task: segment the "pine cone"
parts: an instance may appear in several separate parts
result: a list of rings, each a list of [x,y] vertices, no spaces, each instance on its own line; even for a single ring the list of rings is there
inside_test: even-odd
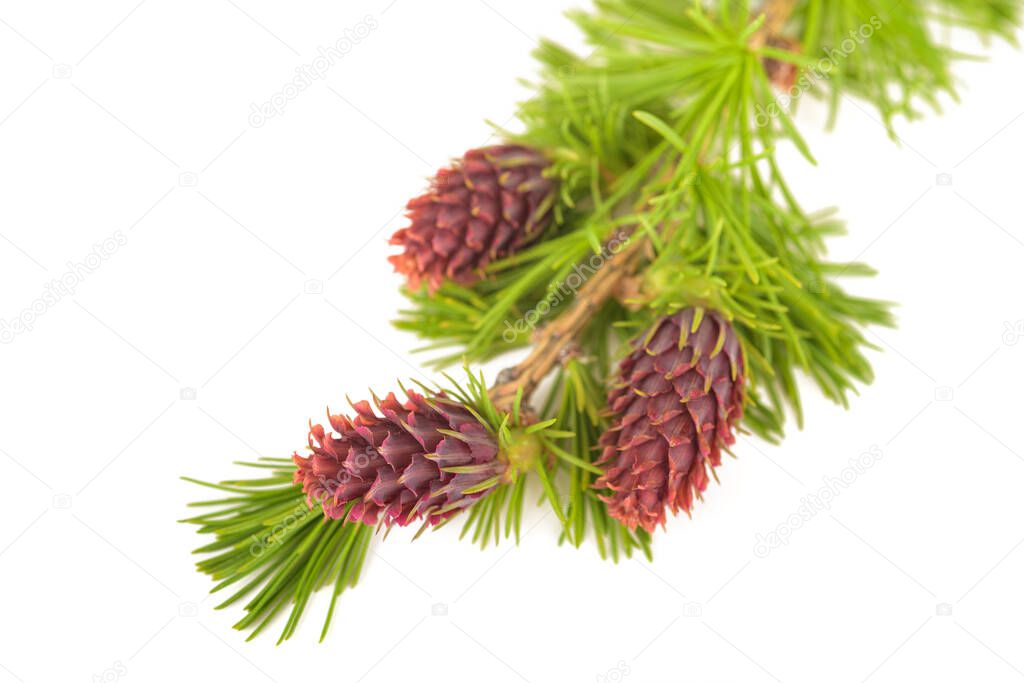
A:
[[[311,508],[314,500],[321,501],[326,518],[343,518],[348,502],[355,501],[346,519],[365,523],[404,526],[417,519],[426,519],[432,526],[450,517],[469,505],[489,490],[466,491],[506,472],[506,463],[498,458],[499,449],[495,437],[464,407],[440,394],[427,398],[407,389],[407,401],[403,406],[392,392],[382,401],[374,396],[374,403],[383,417],[376,416],[367,400],[354,404],[355,416],[329,415],[330,424],[337,435],[328,433],[321,425],[311,425],[309,436],[310,457],[293,456],[297,469],[293,481],[301,483]],[[461,468],[458,473],[443,470],[451,467]],[[442,430],[460,435],[444,434]]]
[[[554,197],[554,183],[542,175],[548,163],[541,153],[523,146],[505,145],[471,150],[449,168],[441,169],[432,181],[429,192],[410,201],[407,206],[411,225],[396,232],[389,242],[404,247],[403,253],[388,257],[396,270],[407,277],[409,287],[416,290],[425,279],[433,293],[446,278],[461,284],[469,284],[481,278],[483,270],[490,262],[514,254],[540,234],[549,225]]]
[[[633,530],[638,526],[650,532],[660,523],[664,527],[666,506],[675,514],[681,509],[689,514],[695,496],[699,499],[708,482],[707,464],[714,468],[721,463],[721,449],[734,443],[733,427],[743,414],[744,361],[739,341],[731,325],[718,313],[706,311],[693,328],[695,309],[687,309],[662,319],[645,335],[634,340],[632,353],[620,363],[618,380],[609,393],[608,405],[614,417],[612,426],[601,436],[602,455],[596,464],[606,469],[594,487],[612,491],[603,497],[611,515]]]

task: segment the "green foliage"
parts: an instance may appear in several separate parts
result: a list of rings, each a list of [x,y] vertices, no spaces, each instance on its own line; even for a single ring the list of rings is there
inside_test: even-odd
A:
[[[441,366],[461,359],[484,361],[528,344],[534,329],[554,321],[572,302],[576,289],[568,286],[579,263],[600,255],[606,240],[624,230],[647,242],[639,296],[629,309],[611,303],[601,310],[591,331],[576,341],[587,368],[586,398],[565,386],[568,374],[578,386],[582,365],[562,369],[543,415],[575,435],[558,446],[576,460],[589,462],[597,427],[574,412],[603,403],[603,379],[611,372],[618,336],[606,334],[612,326],[632,335],[648,327],[657,316],[691,305],[717,309],[734,321],[747,361],[749,392],[743,427],[766,439],[779,440],[789,413],[803,424],[798,375],[809,376],[826,397],[845,406],[849,393],[872,378],[863,326],[892,324],[888,304],[848,294],[839,279],[872,275],[867,265],[829,262],[825,257],[825,239],[843,230],[828,214],[807,214],[786,182],[775,159],[778,145],[794,145],[811,164],[815,160],[766,76],[764,60],[789,61],[802,69],[797,92],[826,95],[836,107],[844,95],[861,98],[877,109],[890,131],[897,116],[915,117],[920,104],[936,106],[941,93],[955,94],[950,65],[960,56],[935,40],[932,21],[946,21],[988,35],[1010,37],[1019,17],[1018,2],[955,0],[795,0],[783,21],[772,24],[759,12],[761,4],[743,1],[595,0],[596,11],[571,13],[590,46],[580,55],[547,40],[535,52],[542,68],[531,98],[520,106],[521,133],[504,136],[547,151],[552,161],[549,173],[560,180],[564,218],[555,232],[511,258],[491,265],[488,278],[470,287],[445,285],[437,296],[407,291],[411,304],[397,324],[449,352],[435,362]],[[568,467],[560,488],[569,490],[565,537],[577,544],[589,525],[600,529],[601,518],[588,518],[587,468]],[[802,45],[799,54],[785,50],[774,37],[786,37]]]
[[[1020,25],[1022,8],[1019,0],[938,0],[934,5],[932,16],[936,19],[952,26],[966,28],[985,38],[996,36],[1016,45],[1015,32]]]
[[[760,61],[772,49],[751,47],[752,37],[763,26],[763,17],[752,19],[747,3],[720,2],[718,13],[707,12],[700,4],[659,0],[598,0],[595,13],[576,12],[571,15],[594,48],[585,58],[545,40],[536,54],[542,65],[542,79],[535,96],[521,106],[520,117],[528,130],[520,139],[541,148],[554,150],[555,175],[562,179],[572,200],[587,196],[595,207],[635,194],[638,200],[676,189],[694,172],[698,161],[726,157],[742,137],[747,158],[772,147],[780,139],[790,139],[809,155],[787,112],[761,126],[755,126],[755,103],[769,103],[774,96]],[[780,57],[799,63],[808,61],[787,52]]]
[[[605,232],[581,228],[562,236],[546,239],[517,256],[505,260],[492,269],[493,279],[478,283],[470,289],[447,281],[433,297],[424,289],[417,292],[405,291],[413,306],[402,311],[396,325],[431,342],[424,349],[455,349],[455,351],[436,360],[433,365],[441,367],[464,361],[484,361],[528,344],[534,327],[529,321],[542,309],[541,302],[548,301],[551,312],[557,315],[572,299],[572,291],[566,295],[564,283],[579,262],[592,252],[599,253]]]
[[[189,504],[214,510],[180,521],[197,525],[199,534],[213,534],[216,540],[197,549],[196,554],[215,554],[198,562],[197,568],[218,582],[210,592],[216,593],[241,581],[246,582],[215,608],[222,609],[257,591],[244,606],[246,614],[234,627],[240,630],[252,628],[249,640],[259,634],[279,612],[290,606],[290,613],[278,641],[278,645],[293,634],[313,592],[327,586],[334,588],[321,634],[322,642],[330,625],[338,596],[347,588],[357,583],[373,529],[368,525],[343,521],[326,522],[318,502],[309,507],[300,486],[292,483],[294,466],[290,459],[261,458],[259,462],[237,464],[269,470],[267,476],[256,479],[226,481],[216,484],[185,478],[191,482],[231,494],[225,498]]]
[[[951,67],[954,60],[967,57],[939,43],[933,35],[935,20],[970,29],[984,36],[996,35],[1010,39],[1019,23],[1020,5],[1016,0],[953,0],[892,2],[888,0],[805,0],[797,3],[791,19],[791,24],[807,55],[819,60],[805,79],[815,91],[827,89],[833,120],[843,95],[853,95],[876,106],[892,136],[895,117],[911,119],[919,116],[919,103],[938,110],[940,95],[956,96]]]
[[[646,327],[656,317],[690,306],[711,308],[729,315],[742,342],[747,362],[748,404],[744,425],[759,436],[771,440],[781,438],[787,404],[803,424],[795,373],[800,370],[813,379],[825,396],[845,405],[847,392],[855,390],[854,382],[870,383],[873,374],[862,349],[869,346],[858,327],[865,324],[892,325],[886,304],[851,296],[835,283],[836,276],[871,276],[872,270],[858,264],[834,264],[820,259],[824,238],[841,230],[841,225],[824,217],[810,217],[746,192],[729,174],[706,173],[693,185],[691,202],[698,217],[680,226],[645,272],[648,319],[637,318],[638,327]]]

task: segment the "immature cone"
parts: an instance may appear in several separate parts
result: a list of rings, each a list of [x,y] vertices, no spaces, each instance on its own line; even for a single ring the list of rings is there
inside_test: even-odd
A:
[[[392,392],[383,400],[373,398],[381,417],[377,417],[367,400],[353,404],[356,416],[330,415],[331,434],[322,425],[311,425],[309,436],[310,457],[293,456],[297,466],[294,481],[301,484],[309,503],[320,501],[327,518],[342,518],[349,503],[354,501],[346,519],[369,524],[404,525],[421,518],[434,525],[453,515],[486,493],[506,471],[506,463],[499,459],[496,439],[466,408],[440,394],[427,399],[413,391],[406,391],[407,401],[403,406]],[[445,471],[449,468],[458,468],[458,472]]]
[[[606,471],[595,483],[595,487],[612,491],[603,497],[611,515],[633,530],[638,526],[650,532],[665,521],[667,508],[674,514],[681,510],[689,513],[695,496],[699,499],[708,482],[708,469],[720,465],[722,449],[734,442],[733,427],[742,415],[744,364],[739,340],[730,324],[719,313],[687,309],[662,319],[645,335],[633,340],[634,351],[620,363],[618,379],[607,397],[614,423],[599,440],[604,450],[597,464]]]
[[[396,270],[406,276],[411,289],[418,289],[422,281],[426,280],[432,293],[446,278],[461,284],[469,284],[481,278],[483,270],[490,262],[513,254],[539,235],[549,223],[554,199],[554,182],[542,175],[548,163],[540,152],[519,145],[502,145],[471,150],[450,167],[440,170],[432,181],[427,193],[410,201],[407,206],[411,226],[396,231],[390,243],[404,247],[404,252],[389,257]]]

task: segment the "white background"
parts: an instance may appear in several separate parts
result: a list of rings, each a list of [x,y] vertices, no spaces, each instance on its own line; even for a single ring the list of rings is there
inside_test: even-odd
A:
[[[2,3],[0,16],[0,318],[14,319],[97,244],[119,232],[127,242],[0,350],[0,681],[360,680],[703,681],[1017,680],[1023,677],[1024,443],[1019,385],[1024,367],[1024,232],[1019,161],[1024,140],[1024,55],[996,44],[988,62],[960,64],[962,102],[898,130],[903,144],[894,144],[865,104],[846,100],[836,132],[824,132],[822,106],[805,101],[798,119],[820,163],[813,169],[787,150],[784,165],[808,209],[838,205],[851,233],[833,243],[835,259],[862,258],[882,270],[877,280],[850,283],[856,292],[898,301],[900,328],[871,332],[878,380],[843,410],[806,391],[807,426],[778,447],[742,439],[692,519],[676,519],[655,539],[656,562],[602,563],[593,546],[558,548],[555,519],[532,509],[522,545],[479,552],[447,530],[412,543],[403,531],[374,546],[363,583],[342,600],[328,642],[316,645],[325,602],[317,599],[295,639],[276,649],[270,636],[248,644],[230,627],[240,611],[214,612],[209,579],[193,571],[194,529],[174,523],[203,492],[176,479],[184,473],[210,479],[239,475],[231,460],[289,453],[305,444],[307,420],[372,386],[386,392],[397,378],[420,374],[415,340],[388,325],[402,301],[385,258],[404,203],[446,159],[489,140],[484,118],[506,124],[523,92],[514,81],[533,72],[529,52],[541,33],[577,43],[561,11],[575,2],[360,0],[341,3],[130,0],[104,3]],[[277,116],[251,127],[249,106],[271,99],[299,68],[369,17],[376,28]],[[754,553],[757,535],[772,532],[853,459],[876,445],[883,457],[765,558]],[[953,36],[957,48],[984,49],[968,37]],[[323,293],[304,293],[310,280],[323,282]]]

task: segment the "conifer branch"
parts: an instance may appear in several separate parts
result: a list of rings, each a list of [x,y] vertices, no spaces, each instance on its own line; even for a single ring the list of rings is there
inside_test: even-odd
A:
[[[777,92],[827,96],[834,108],[844,96],[858,96],[877,108],[887,126],[953,89],[952,62],[962,56],[935,40],[931,26],[936,19],[1012,40],[1020,18],[1020,0],[697,0],[596,0],[594,11],[571,13],[591,47],[581,55],[544,39],[537,52],[542,75],[517,113],[524,129],[494,146],[468,151],[436,175],[426,193],[408,202],[410,224],[391,239],[405,249],[390,260],[406,278],[410,305],[396,325],[427,340],[427,348],[453,350],[434,365],[484,361],[531,344],[525,360],[504,370],[490,388],[480,372],[446,386],[352,404],[353,415],[330,415],[329,427],[310,424],[309,455],[260,460],[263,478],[204,484],[227,494],[186,520],[211,537],[198,568],[234,592],[221,606],[247,598],[238,628],[260,633],[283,610],[291,612],[281,637],[291,636],[316,589],[333,587],[328,624],[338,595],[357,582],[374,529],[422,521],[421,532],[460,518],[465,536],[482,545],[519,534],[528,478],[538,483],[563,528],[559,539],[577,547],[590,533],[602,557],[650,556],[651,533],[670,513],[691,512],[739,430],[777,441],[790,415],[802,424],[800,377],[809,378],[825,397],[841,404],[872,376],[864,327],[892,324],[888,303],[849,295],[837,280],[874,274],[866,265],[827,261],[824,241],[843,229],[828,213],[806,213],[784,178],[774,151],[787,141],[815,163],[787,108],[778,105]],[[544,396],[533,396],[548,375],[554,378]]]

